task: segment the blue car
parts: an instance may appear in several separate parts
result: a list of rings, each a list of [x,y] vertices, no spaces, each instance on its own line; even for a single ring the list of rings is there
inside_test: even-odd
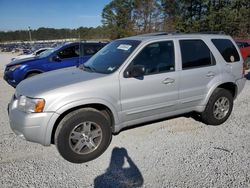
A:
[[[63,68],[74,66],[78,66],[84,63],[92,56],[103,47],[108,43],[101,42],[75,42],[73,43],[68,43],[64,45],[57,47],[53,49],[47,50],[38,56],[33,57],[24,59],[16,60],[13,61],[6,66],[4,74],[4,78],[11,86],[15,87],[23,80],[32,76],[45,72]]]

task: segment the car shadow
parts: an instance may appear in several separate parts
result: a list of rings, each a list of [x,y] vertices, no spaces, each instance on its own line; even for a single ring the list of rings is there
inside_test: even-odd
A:
[[[144,181],[141,172],[129,156],[126,149],[125,148],[121,148],[115,147],[112,152],[110,163],[105,173],[95,178],[94,183],[94,187],[97,188],[125,188],[136,187],[140,187],[142,186]],[[124,167],[124,165],[127,166],[125,163],[127,162],[128,166],[129,167]]]

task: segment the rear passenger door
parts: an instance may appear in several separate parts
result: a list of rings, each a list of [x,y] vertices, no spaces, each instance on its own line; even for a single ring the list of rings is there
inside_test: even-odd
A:
[[[182,65],[182,69],[180,72],[180,85],[179,89],[180,101],[180,108],[183,109],[189,108],[201,105],[210,87],[209,86],[213,79],[219,79],[219,71],[216,65],[215,59],[207,44],[203,40],[199,39],[193,39],[191,40],[179,40],[180,49],[181,53]]]

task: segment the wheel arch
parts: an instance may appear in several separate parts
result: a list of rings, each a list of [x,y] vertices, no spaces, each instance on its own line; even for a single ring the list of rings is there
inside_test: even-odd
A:
[[[58,126],[61,121],[65,116],[73,111],[83,108],[93,108],[100,111],[108,118],[109,118],[110,122],[110,126],[112,127],[112,131],[114,131],[115,121],[116,118],[110,107],[107,106],[107,105],[100,103],[93,103],[89,104],[86,104],[75,106],[66,110],[59,115],[59,116],[56,120],[53,126],[50,136],[50,143],[53,144],[54,144],[54,138],[56,130]]]
[[[230,91],[230,92],[232,95],[234,99],[235,99],[237,95],[238,89],[236,84],[232,82],[229,82],[221,84],[216,88],[222,88],[227,90]]]
[[[223,82],[225,83],[220,83],[217,85],[216,85],[212,88],[211,88],[206,97],[205,101],[204,106],[206,106],[209,100],[209,99],[213,93],[217,88],[222,88],[227,90],[230,91],[230,92],[235,100],[237,96],[238,89],[236,84],[232,82]]]
[[[31,70],[27,71],[25,75],[24,74],[24,79],[25,79],[31,74],[36,73],[40,74],[44,72],[40,70],[38,70],[34,69],[36,70]]]

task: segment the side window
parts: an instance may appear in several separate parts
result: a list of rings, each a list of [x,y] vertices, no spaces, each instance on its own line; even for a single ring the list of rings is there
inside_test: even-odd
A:
[[[95,44],[84,44],[84,55],[93,55],[99,51],[102,47],[101,45]]]
[[[175,70],[174,49],[174,45],[172,41],[166,41],[164,42],[158,42],[147,45],[135,58],[132,63],[135,65],[143,65],[145,68],[145,75],[154,74],[171,71]]]
[[[228,39],[212,39],[213,44],[214,44],[220,53],[223,57],[226,62],[230,62],[230,63],[239,61],[240,59],[240,57],[233,43]]]
[[[193,68],[197,68],[205,66],[210,66],[215,64],[215,60],[213,55],[212,53],[207,46],[202,40],[180,40],[180,44],[182,60],[182,68],[183,70]]]
[[[79,50],[79,45],[75,45],[77,46],[72,46],[65,48],[59,52],[58,53],[57,55],[62,59],[69,58],[78,57],[80,53]]]

